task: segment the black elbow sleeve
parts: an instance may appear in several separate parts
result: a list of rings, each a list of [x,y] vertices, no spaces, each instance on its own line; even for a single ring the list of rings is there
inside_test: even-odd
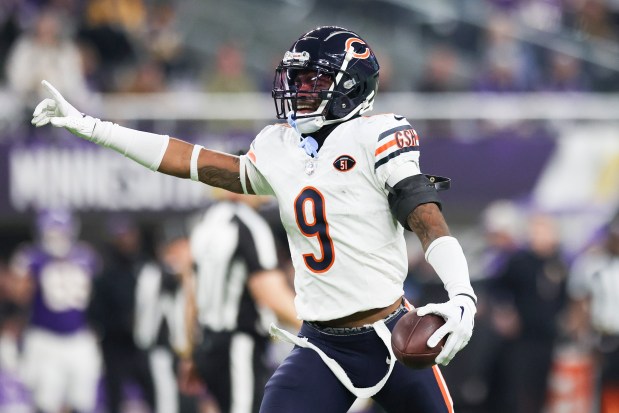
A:
[[[389,188],[388,202],[393,215],[404,228],[411,231],[407,221],[408,216],[417,206],[427,203],[435,203],[442,210],[442,205],[437,193],[440,190],[444,190],[450,188],[450,179],[444,177],[419,174],[404,179],[397,183],[394,188]]]

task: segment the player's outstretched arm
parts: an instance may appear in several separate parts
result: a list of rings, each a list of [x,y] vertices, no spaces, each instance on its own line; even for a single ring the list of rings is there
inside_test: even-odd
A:
[[[242,193],[243,191],[240,181],[240,160],[238,156],[205,149],[200,146],[166,136],[129,129],[110,122],[103,121],[81,113],[69,103],[63,97],[50,83],[44,80],[42,84],[47,89],[51,96],[38,104],[33,114],[32,124],[39,127],[49,124],[58,127],[63,127],[77,136],[117,151],[152,170],[182,178],[188,178],[225,189],[233,192]],[[251,187],[248,182],[247,190],[251,193]]]
[[[466,346],[472,335],[476,310],[476,298],[470,282],[467,262],[461,247],[457,239],[451,236],[445,220],[438,206],[432,202],[418,205],[408,216],[407,222],[409,226],[418,236],[425,252],[425,258],[432,266],[441,279],[450,298],[447,302],[439,304],[429,304],[417,309],[417,314],[421,316],[432,313],[442,316],[447,322],[428,339],[428,347],[435,347],[449,333],[449,337],[442,350],[435,360],[438,364],[447,365],[456,354]]]
[[[157,171],[160,172],[182,178],[190,178],[200,181],[209,185],[219,187],[237,193],[244,193],[240,181],[240,158],[237,156],[221,152],[206,149],[175,138],[170,138],[167,147]],[[246,184],[249,192],[251,187],[248,180]],[[195,169],[194,173],[191,171],[192,167],[192,161]],[[191,161],[193,155],[196,159]]]

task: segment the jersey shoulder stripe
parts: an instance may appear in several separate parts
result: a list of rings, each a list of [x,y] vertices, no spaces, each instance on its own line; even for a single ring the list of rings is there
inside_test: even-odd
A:
[[[404,124],[406,125],[401,125],[388,130],[381,133],[378,138],[378,141],[380,141],[399,131],[403,131],[412,128],[410,124]]]
[[[390,153],[386,156],[382,157],[381,159],[376,161],[374,167],[376,169],[402,154],[413,151],[417,151],[420,149],[417,147],[406,147]]]
[[[403,154],[410,152],[419,150],[419,139],[417,134],[410,124],[406,123],[392,128],[379,134],[374,153],[375,159],[375,170],[393,159]]]

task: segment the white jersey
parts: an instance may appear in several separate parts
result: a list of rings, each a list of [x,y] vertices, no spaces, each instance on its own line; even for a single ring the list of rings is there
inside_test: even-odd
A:
[[[573,265],[568,282],[568,291],[571,297],[575,299],[589,298],[591,302],[591,323],[598,332],[615,335],[619,334],[619,313],[616,308],[619,300],[619,257],[611,255],[603,251],[593,251],[581,256]]]
[[[300,318],[309,321],[322,321],[336,319],[361,311],[388,306],[403,294],[403,282],[407,274],[408,264],[403,228],[391,214],[387,198],[386,182],[392,172],[405,163],[414,166],[413,174],[419,172],[418,137],[406,119],[391,113],[369,117],[360,117],[343,123],[333,130],[320,149],[315,160],[299,147],[300,138],[297,132],[286,124],[271,125],[263,129],[255,139],[248,154],[242,157],[241,175],[247,175],[255,193],[275,195],[278,201],[281,219],[287,233],[295,272],[296,308]]]

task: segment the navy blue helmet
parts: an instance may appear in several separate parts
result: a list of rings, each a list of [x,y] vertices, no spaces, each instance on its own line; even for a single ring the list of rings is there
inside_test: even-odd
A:
[[[372,104],[378,88],[379,64],[369,45],[357,34],[347,29],[334,26],[324,26],[310,31],[299,38],[285,54],[276,71],[272,93],[275,103],[278,120],[291,116],[305,124],[311,123],[310,129],[316,130],[325,125],[342,122],[372,109]],[[299,91],[299,75],[309,73],[314,75],[314,87],[310,90]],[[313,107],[307,102],[321,102]],[[323,82],[328,78],[330,82]]]

